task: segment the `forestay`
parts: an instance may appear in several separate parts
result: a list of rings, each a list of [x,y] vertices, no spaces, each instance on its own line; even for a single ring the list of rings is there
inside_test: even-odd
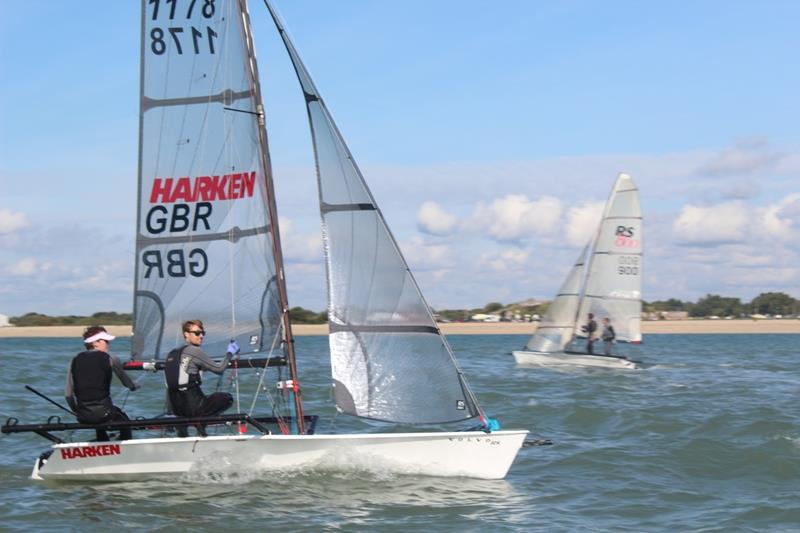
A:
[[[585,261],[588,244],[582,252],[560,288],[558,293],[548,308],[536,331],[527,344],[526,349],[538,352],[551,353],[562,351],[573,337],[580,298],[580,291],[583,280]]]
[[[584,296],[581,302],[579,316],[582,320],[589,312],[593,313],[598,321],[605,317],[609,317],[616,333],[616,341],[641,342],[642,237],[642,218],[638,190],[631,177],[623,173],[618,176],[605,209],[589,261]]]
[[[172,2],[153,0],[143,2],[142,25],[138,214],[136,248],[133,358],[162,357],[180,341],[180,322],[194,317],[202,320],[208,333],[205,348],[210,354],[222,354],[229,340],[236,339],[244,351],[256,351],[273,343],[281,318],[269,208],[270,172],[248,17],[243,1],[229,0]]]
[[[331,359],[335,401],[340,412],[367,418],[402,423],[440,423],[467,419],[480,415],[479,410],[448,345],[439,330],[377,205],[319,93],[274,10],[267,3],[289,53],[305,96],[316,157],[324,248],[327,270]]]

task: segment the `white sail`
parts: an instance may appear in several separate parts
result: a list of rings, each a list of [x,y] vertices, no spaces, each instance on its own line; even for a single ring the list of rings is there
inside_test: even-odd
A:
[[[558,293],[548,308],[536,331],[527,344],[526,350],[548,353],[561,352],[573,338],[576,317],[580,300],[580,292],[584,274],[585,261],[588,245],[582,251],[578,259],[569,272]]]
[[[366,418],[403,423],[438,423],[468,419],[480,415],[479,410],[445,339],[441,334],[423,297],[363,177],[312,80],[276,14],[272,11],[304,92],[315,150],[325,256],[327,266],[331,362],[337,408],[342,412]]]
[[[133,358],[159,358],[182,341],[180,324],[187,319],[202,319],[207,333],[206,351],[222,356],[230,339],[236,339],[245,353],[270,346],[279,328],[282,307],[279,303],[273,237],[274,229],[269,212],[270,173],[257,78],[254,67],[247,14],[238,1],[192,2],[143,1],[142,24],[138,223],[137,227]]]
[[[642,274],[642,217],[638,190],[630,175],[620,173],[615,183],[605,209],[588,263],[585,286],[578,317],[578,322],[584,321],[588,313],[593,313],[598,323],[607,316],[615,330],[617,342],[641,342]]]

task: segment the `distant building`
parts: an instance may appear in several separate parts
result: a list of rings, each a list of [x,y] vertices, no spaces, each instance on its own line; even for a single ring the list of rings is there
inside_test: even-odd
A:
[[[688,320],[688,311],[660,311],[658,312],[652,312],[645,314],[645,320]]]
[[[486,314],[480,313],[470,316],[470,320],[474,321],[485,322],[499,322],[501,318],[500,315],[494,314]]]
[[[0,327],[10,327],[11,325],[9,321],[9,317],[5,315],[0,314]]]

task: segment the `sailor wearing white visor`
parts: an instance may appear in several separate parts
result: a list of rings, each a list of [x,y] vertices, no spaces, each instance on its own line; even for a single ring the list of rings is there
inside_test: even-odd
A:
[[[103,326],[90,326],[84,331],[83,340],[86,350],[73,358],[69,366],[65,388],[65,397],[80,423],[97,424],[130,420],[121,409],[113,405],[110,395],[110,385],[113,372],[128,389],[135,392],[140,386],[133,382],[125,372],[119,359],[109,354],[109,343],[116,338],[110,335]],[[105,429],[96,428],[97,441],[108,441],[109,437]],[[126,440],[133,437],[130,428],[121,429],[119,440]]]

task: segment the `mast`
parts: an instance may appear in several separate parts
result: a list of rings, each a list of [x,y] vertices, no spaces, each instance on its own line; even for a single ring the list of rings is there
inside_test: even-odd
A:
[[[258,114],[258,140],[261,148],[260,153],[267,195],[269,228],[272,228],[272,246],[276,272],[278,293],[281,309],[281,319],[288,366],[292,384],[289,388],[293,393],[297,430],[299,434],[305,433],[305,428],[301,393],[297,372],[296,357],[294,349],[294,342],[289,314],[288,298],[285,281],[280,235],[272,174],[265,123],[265,114],[261,95],[260,84],[250,21],[246,0],[239,0],[242,17],[245,44],[248,58],[248,66],[253,86],[253,96]]]
[[[139,237],[139,230],[141,226],[142,213],[138,206],[141,206],[142,188],[142,165],[143,143],[143,133],[144,115],[145,111],[143,103],[145,91],[144,69],[145,59],[145,46],[144,39],[140,39],[139,84],[140,91],[139,106],[137,166],[137,213],[134,242],[134,248],[136,249],[136,241]],[[138,259],[134,263],[134,279],[133,302],[132,324],[135,328],[138,303],[137,293],[140,267]],[[137,333],[134,329],[131,345],[131,360],[134,360],[142,354],[138,354],[136,338]],[[146,13],[145,0],[142,0],[141,14],[140,19],[140,35],[144,35]]]

